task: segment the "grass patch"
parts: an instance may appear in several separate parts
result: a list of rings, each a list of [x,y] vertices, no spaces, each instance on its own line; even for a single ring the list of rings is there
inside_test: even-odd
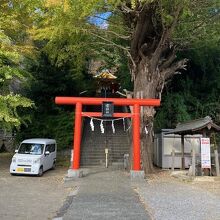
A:
[[[0,158],[5,158],[3,159],[11,158],[14,154],[15,153],[4,152],[2,153],[0,153]]]
[[[65,167],[69,168],[70,166],[70,155],[66,156],[61,155],[57,154],[57,158],[56,165],[59,167]]]

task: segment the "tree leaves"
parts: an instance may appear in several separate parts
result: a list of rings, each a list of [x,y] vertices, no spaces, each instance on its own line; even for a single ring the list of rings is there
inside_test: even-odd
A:
[[[18,109],[21,108],[26,108],[33,107],[33,102],[32,102],[28,99],[16,94],[11,93],[7,95],[0,95],[0,124],[2,128],[10,128],[14,126],[17,127],[19,127],[23,121],[21,116],[20,118],[18,114]]]
[[[23,56],[33,48],[27,43],[28,37],[26,32],[28,23],[30,19],[27,15],[30,15],[31,11],[29,9],[30,4],[27,0],[20,3],[17,1],[5,1],[1,2],[0,7],[0,11],[1,15],[0,20],[0,124],[1,128],[6,129],[10,129],[14,127],[19,127],[21,124],[26,122],[23,119],[19,114],[21,109],[33,107],[34,105],[32,101],[18,94],[15,94],[16,90],[12,89],[12,84],[16,83],[18,87],[27,75],[27,71],[23,69],[25,69],[25,56]],[[25,20],[25,16],[27,16],[27,20]],[[21,17],[23,13],[24,17]]]
[[[209,0],[196,0],[188,2],[187,7],[185,6],[183,10],[182,14],[178,22],[177,27],[174,33],[173,37],[177,44],[181,45],[182,48],[194,48],[199,46],[202,47],[208,43],[215,43],[219,41],[220,21],[220,4],[218,0],[209,1]]]

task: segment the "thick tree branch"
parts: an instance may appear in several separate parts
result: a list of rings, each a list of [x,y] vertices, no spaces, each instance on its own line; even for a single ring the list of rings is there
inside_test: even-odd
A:
[[[179,4],[173,16],[173,21],[170,25],[166,27],[164,26],[165,30],[164,28],[161,38],[155,51],[153,55],[152,62],[152,63],[153,68],[156,68],[157,64],[161,58],[162,53],[169,47],[169,43],[171,36],[172,33],[177,24],[177,22],[181,13],[181,11],[183,7],[181,4]]]
[[[122,3],[120,6],[120,8],[122,12],[127,14],[131,14],[133,17],[138,16],[138,11],[136,10],[134,10],[127,6],[126,3]]]
[[[168,68],[174,61],[176,57],[176,51],[177,50],[173,49],[166,58],[164,58],[163,62],[162,60],[160,65],[159,63],[159,69],[162,70]]]
[[[140,53],[139,49],[140,50],[143,44],[148,43],[150,37],[153,31],[153,26],[151,18],[154,12],[152,10],[151,5],[147,4],[144,4],[143,7],[142,11],[139,14],[133,36],[132,35],[131,48],[132,56],[135,61],[138,62]]]
[[[162,71],[162,75],[164,76],[164,80],[166,80],[172,77],[174,74],[179,73],[178,70],[186,70],[187,63],[188,59],[184,59],[182,60],[181,60],[175,63],[168,68],[166,70]]]

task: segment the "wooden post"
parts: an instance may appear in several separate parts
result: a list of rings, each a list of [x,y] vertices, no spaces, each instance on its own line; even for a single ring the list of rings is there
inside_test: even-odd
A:
[[[135,104],[134,107],[133,125],[133,170],[138,171],[139,171],[141,167],[140,166],[140,133],[140,106],[137,104]]]
[[[195,176],[196,174],[195,170],[196,171],[195,167],[197,165],[195,164],[196,162],[195,154],[195,150],[193,147],[192,152],[192,176]]]
[[[175,167],[175,150],[173,148],[172,153],[172,171],[174,171]]]
[[[184,136],[185,135],[181,134],[181,157],[182,167],[181,165],[182,170],[185,170],[185,164],[184,149]]]
[[[76,102],[75,117],[75,123],[74,136],[73,153],[74,151],[73,158],[73,162],[72,169],[77,170],[79,169],[80,165],[80,152],[81,134],[82,116],[82,103],[78,102],[77,104]]]
[[[141,117],[141,121],[143,122],[143,118],[144,108],[142,105],[141,107],[140,113]],[[141,91],[140,94],[140,98],[143,99],[143,91]]]
[[[219,176],[220,176],[219,165],[218,151],[216,150],[214,150],[215,158],[216,171],[216,175]]]

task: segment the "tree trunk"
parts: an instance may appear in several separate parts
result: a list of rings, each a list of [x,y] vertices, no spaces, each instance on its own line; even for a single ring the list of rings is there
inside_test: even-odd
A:
[[[130,50],[129,54],[130,62],[130,68],[134,84],[134,97],[140,98],[139,94],[143,94],[142,98],[161,98],[161,94],[166,80],[172,77],[178,70],[186,68],[186,60],[176,61],[176,48],[171,40],[171,36],[179,18],[184,4],[178,4],[176,5],[172,15],[172,22],[168,23],[165,25],[162,14],[163,14],[162,6],[160,1],[151,1],[147,2],[137,1],[135,8],[132,6],[131,1],[126,1],[126,3],[121,5],[121,9],[124,14],[124,19],[125,23],[132,31]],[[153,171],[152,155],[153,145],[153,124],[155,113],[155,109],[152,107],[144,107],[141,117],[141,142],[142,168],[148,173]]]
[[[145,173],[149,173],[153,172],[153,162],[152,158],[153,148],[153,123],[155,112],[154,108],[152,107],[144,107],[142,112],[141,113],[141,126],[140,130],[141,134],[141,156],[142,168],[144,169]],[[139,64],[137,67],[138,69],[138,73],[136,79],[135,77],[134,86],[134,95],[136,98],[140,98],[139,94],[143,94],[143,98],[157,98],[158,94],[156,90],[158,82],[157,78],[150,77],[154,75],[155,74],[150,71],[150,64],[151,66],[150,60],[146,59],[143,59]]]

